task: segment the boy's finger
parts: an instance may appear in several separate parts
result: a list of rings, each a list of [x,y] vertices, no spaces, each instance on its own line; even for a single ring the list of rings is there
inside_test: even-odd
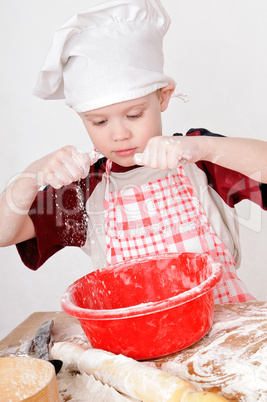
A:
[[[87,154],[89,157],[90,162],[90,166],[91,166],[95,163],[101,158],[101,154],[98,152],[94,150],[95,151],[92,151]]]
[[[138,165],[144,165],[143,160],[142,162],[143,158],[143,153],[136,153],[133,158],[135,163]]]
[[[46,185],[49,185],[56,189],[60,189],[61,187],[65,185],[65,184],[64,180],[62,180],[53,172],[49,172],[46,176]]]
[[[72,157],[74,160],[77,166],[82,172],[80,175],[79,179],[82,178],[86,178],[88,174],[91,163],[88,153],[85,152],[76,148],[75,147],[72,151]],[[77,175],[76,178],[77,180]]]

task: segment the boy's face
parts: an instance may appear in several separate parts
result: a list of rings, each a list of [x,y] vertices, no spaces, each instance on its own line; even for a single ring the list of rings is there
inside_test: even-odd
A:
[[[122,166],[127,167],[135,164],[133,160],[134,154],[143,152],[149,139],[153,137],[162,135],[162,131],[161,112],[167,108],[168,104],[173,88],[168,90],[169,86],[158,91],[143,97],[136,99],[115,104],[79,114],[94,145],[99,152],[112,161]]]

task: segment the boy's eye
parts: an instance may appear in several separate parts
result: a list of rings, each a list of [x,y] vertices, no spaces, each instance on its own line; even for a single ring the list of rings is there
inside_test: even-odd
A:
[[[105,124],[107,120],[102,120],[100,121],[93,121],[93,125],[96,126],[100,126]]]
[[[141,113],[130,115],[126,116],[131,119],[136,119],[142,116],[143,114],[143,112],[139,112]]]

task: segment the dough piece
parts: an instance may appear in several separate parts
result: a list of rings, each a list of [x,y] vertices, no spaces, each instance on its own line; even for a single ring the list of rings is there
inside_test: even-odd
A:
[[[157,401],[168,402],[176,402],[181,401],[185,402],[206,401],[225,401],[225,399],[214,394],[203,392],[197,392],[194,386],[189,382],[163,372],[153,367],[148,366],[133,359],[121,355],[117,355],[98,349],[85,349],[78,345],[68,342],[61,342],[54,345],[52,349],[52,353],[53,357],[62,360],[66,369],[70,366],[75,368],[82,372],[92,375],[97,379],[104,383],[108,384],[126,395],[139,399],[144,402],[153,402]]]

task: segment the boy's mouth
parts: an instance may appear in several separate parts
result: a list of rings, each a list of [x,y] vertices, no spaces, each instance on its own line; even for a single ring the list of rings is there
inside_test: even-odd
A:
[[[137,149],[138,148],[131,148],[129,149],[123,149],[115,151],[114,152],[117,156],[124,157],[134,155]]]

